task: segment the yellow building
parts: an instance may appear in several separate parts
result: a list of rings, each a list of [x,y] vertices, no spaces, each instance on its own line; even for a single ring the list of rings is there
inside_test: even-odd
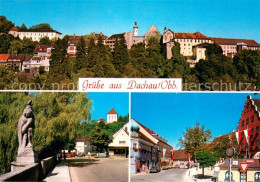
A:
[[[249,160],[243,159],[232,159],[231,176],[231,181],[234,182],[259,182],[260,180],[260,164],[258,159],[247,159]],[[230,178],[229,171],[229,160],[226,160],[225,163],[219,166],[220,167],[220,171],[218,177],[218,181],[221,182],[228,182]],[[249,162],[249,165],[247,170],[244,174],[242,171],[240,165],[240,163],[246,163],[244,162]]]

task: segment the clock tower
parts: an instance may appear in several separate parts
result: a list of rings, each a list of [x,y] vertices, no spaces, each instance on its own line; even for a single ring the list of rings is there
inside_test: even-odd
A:
[[[138,26],[136,20],[135,23],[133,27],[134,36],[138,36]]]

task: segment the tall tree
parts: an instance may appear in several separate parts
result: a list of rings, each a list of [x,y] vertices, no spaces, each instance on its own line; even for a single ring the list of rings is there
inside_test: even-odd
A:
[[[108,147],[108,144],[112,141],[109,138],[108,134],[107,134],[98,126],[96,126],[94,130],[92,132],[90,138],[90,143],[93,147],[94,150],[98,152],[104,152],[104,150],[106,151]]]
[[[187,129],[186,130],[183,137],[179,139],[180,144],[187,150],[187,153],[191,154],[191,157],[194,161],[196,152],[204,150],[206,146],[204,145],[210,140],[211,136],[211,131],[209,130],[205,130],[205,126],[200,127],[199,123],[198,122],[195,126]]]
[[[66,78],[70,78],[71,71],[71,67],[70,63],[68,59],[67,52],[67,44],[68,40],[66,36],[62,39],[60,39],[56,40],[54,47],[54,48],[52,51],[51,59],[50,64],[50,74],[54,80],[61,80]]]
[[[126,37],[122,36],[118,39],[120,40],[116,40],[115,46],[113,54],[113,58],[112,62],[117,70],[121,72],[122,73],[124,71],[125,67],[129,61],[129,57],[126,43],[125,38]]]
[[[83,37],[81,37],[77,45],[76,50],[77,48],[76,57],[76,62],[74,68],[76,70],[74,70],[76,73],[81,69],[86,67],[87,58],[86,55],[86,45],[85,41]]]

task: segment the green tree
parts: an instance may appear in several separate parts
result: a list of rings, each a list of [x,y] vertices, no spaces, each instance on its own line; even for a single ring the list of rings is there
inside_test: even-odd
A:
[[[49,39],[50,38],[46,36],[42,38],[41,38],[39,42],[39,44],[44,45],[49,45],[53,42]]]
[[[206,146],[204,145],[210,140],[211,136],[211,131],[209,130],[205,130],[205,126],[200,127],[199,123],[198,122],[195,126],[187,129],[186,130],[183,137],[179,139],[180,144],[187,150],[187,153],[191,154],[191,157],[194,161],[196,152],[204,150]]]
[[[20,54],[22,52],[23,46],[22,42],[19,40],[15,39],[10,42],[10,46],[8,52],[8,53],[13,54]]]
[[[69,78],[71,77],[71,73],[72,65],[71,65],[67,55],[67,45],[68,39],[66,36],[62,39],[60,39],[56,40],[54,47],[54,48],[52,51],[51,59],[50,64],[50,70],[49,75],[50,75],[52,80],[57,82],[64,79]]]
[[[90,143],[93,147],[94,150],[98,152],[104,152],[104,150],[107,150],[108,146],[108,144],[112,141],[109,138],[108,134],[105,133],[100,127],[96,126],[94,130],[92,132],[90,138]]]
[[[3,34],[1,35],[0,33],[0,43],[1,41],[0,48],[0,54],[7,54],[9,49],[11,45],[11,42],[15,39],[12,35],[8,34]]]
[[[202,175],[204,179],[204,168],[207,167],[214,166],[216,164],[217,158],[215,155],[208,151],[204,150],[205,151],[200,151],[196,152],[196,160],[200,163],[200,167],[202,167],[202,173],[203,173]]]
[[[36,43],[32,41],[32,40],[28,38],[24,38],[21,42],[22,43],[22,47],[21,52],[23,54],[33,54],[34,52],[34,48],[35,50]]]
[[[237,71],[238,75],[239,78],[237,79],[242,80],[240,79],[244,77],[248,78],[247,83],[253,83],[258,89],[259,91],[260,81],[260,51],[258,50],[242,50],[241,53],[236,54],[233,59],[234,65]]]
[[[114,65],[116,69],[122,73],[124,71],[125,67],[129,61],[129,57],[126,42],[124,36],[122,36],[118,39],[120,40],[116,40],[115,46],[113,54],[113,58],[112,62]]]
[[[75,69],[74,72],[76,73],[81,69],[86,67],[86,63],[87,59],[86,54],[86,45],[85,41],[83,37],[81,37],[77,45],[76,50],[77,48],[76,57],[76,62],[74,68]]]
[[[0,16],[0,32],[3,33],[8,33],[10,29],[14,26],[14,23],[10,22],[12,21],[7,20],[5,16]]]
[[[47,23],[43,23],[35,25],[34,25],[29,28],[29,29],[36,30],[52,30],[51,26]]]
[[[207,48],[206,49],[206,53],[207,57],[208,57],[214,54],[217,55],[222,55],[223,54],[223,50],[222,49],[218,44],[214,43],[212,44],[208,44]]]

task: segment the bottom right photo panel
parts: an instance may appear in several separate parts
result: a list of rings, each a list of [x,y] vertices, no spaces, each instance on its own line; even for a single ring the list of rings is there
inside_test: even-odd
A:
[[[249,181],[256,182],[260,182],[260,137],[259,133],[260,125],[260,94],[248,93],[131,93],[130,147],[129,145],[130,174],[131,182],[140,181],[151,181],[155,182],[159,181],[184,182],[200,181],[237,182],[244,182]]]

